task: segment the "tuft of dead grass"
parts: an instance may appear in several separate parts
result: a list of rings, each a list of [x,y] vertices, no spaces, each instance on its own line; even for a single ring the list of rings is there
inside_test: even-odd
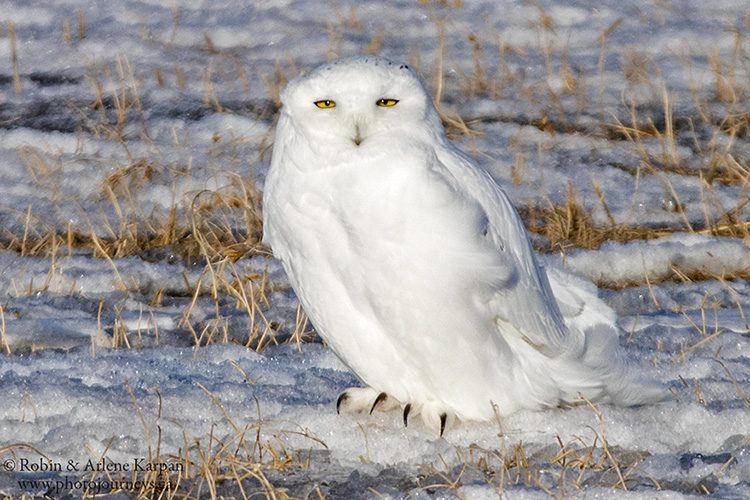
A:
[[[531,203],[524,207],[519,207],[519,211],[529,231],[544,237],[545,244],[537,245],[537,251],[566,251],[573,248],[598,249],[604,242],[611,241],[623,242],[638,239],[654,239],[673,233],[678,229],[672,228],[664,228],[658,229],[621,224],[616,224],[610,215],[610,225],[602,226],[594,222],[593,214],[584,207],[579,200],[574,186],[569,184],[565,204],[557,204],[548,199],[545,205],[539,207]]]

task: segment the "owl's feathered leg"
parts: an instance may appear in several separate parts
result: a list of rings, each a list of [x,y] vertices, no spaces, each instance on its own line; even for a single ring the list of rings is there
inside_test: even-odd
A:
[[[360,413],[367,412],[371,414],[375,409],[382,411],[389,411],[397,408],[401,406],[399,402],[385,393],[374,389],[370,387],[364,388],[350,388],[341,393],[337,400],[336,407],[337,413],[346,412]]]

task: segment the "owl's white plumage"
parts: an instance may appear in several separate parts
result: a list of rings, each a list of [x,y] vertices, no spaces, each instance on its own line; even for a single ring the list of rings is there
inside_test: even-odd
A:
[[[271,167],[264,190],[264,240],[283,264],[296,294],[318,332],[369,389],[349,392],[349,401],[356,408],[371,405],[383,393],[377,404],[421,413],[427,424],[444,426],[446,416],[467,420],[486,420],[522,409],[536,409],[580,401],[580,394],[591,400],[629,405],[658,400],[664,395],[661,388],[632,376],[619,349],[614,313],[597,298],[595,289],[559,271],[547,272],[538,263],[520,219],[503,191],[486,172],[449,142],[434,107],[420,80],[409,67],[374,56],[333,61],[290,83],[283,92]],[[394,106],[378,106],[381,98],[398,101]],[[325,110],[315,105],[328,100]]]

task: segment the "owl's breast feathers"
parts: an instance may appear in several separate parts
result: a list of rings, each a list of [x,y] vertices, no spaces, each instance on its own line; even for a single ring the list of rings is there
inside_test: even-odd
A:
[[[291,245],[306,259],[325,261],[352,293],[368,297],[370,301],[385,289],[425,293],[436,301],[469,300],[473,315],[481,316],[501,330],[501,341],[519,339],[532,348],[553,356],[564,350],[567,332],[543,271],[539,268],[518,216],[505,195],[487,174],[441,141],[429,144],[414,142],[414,138],[392,137],[387,148],[361,148],[358,155],[345,155],[339,165],[328,162],[327,168],[318,170],[289,169],[292,175],[285,175],[285,189],[295,191],[286,196],[286,224],[296,228],[285,232],[298,240]],[[392,315],[393,308],[382,307],[376,310]],[[289,166],[300,162],[296,160],[287,162]]]

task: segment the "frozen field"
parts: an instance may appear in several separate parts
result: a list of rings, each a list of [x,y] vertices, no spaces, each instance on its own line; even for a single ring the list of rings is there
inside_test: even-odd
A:
[[[107,494],[154,498],[332,497],[543,498],[549,496],[612,498],[750,497],[750,111],[750,10],[744,1],[573,2],[443,1],[358,2],[266,1],[139,1],[113,2],[0,0],[0,395],[0,494],[15,497]],[[419,70],[436,99],[452,139],[486,166],[515,202],[545,263],[564,267],[600,286],[600,295],[619,313],[623,344],[634,362],[670,387],[674,399],[656,406],[624,409],[604,405],[521,413],[491,424],[461,423],[438,439],[417,422],[405,429],[398,414],[336,415],[335,399],[357,380],[321,341],[307,322],[279,264],[260,243],[261,193],[269,162],[280,88],[292,77],[330,58],[370,52],[407,62]]]

